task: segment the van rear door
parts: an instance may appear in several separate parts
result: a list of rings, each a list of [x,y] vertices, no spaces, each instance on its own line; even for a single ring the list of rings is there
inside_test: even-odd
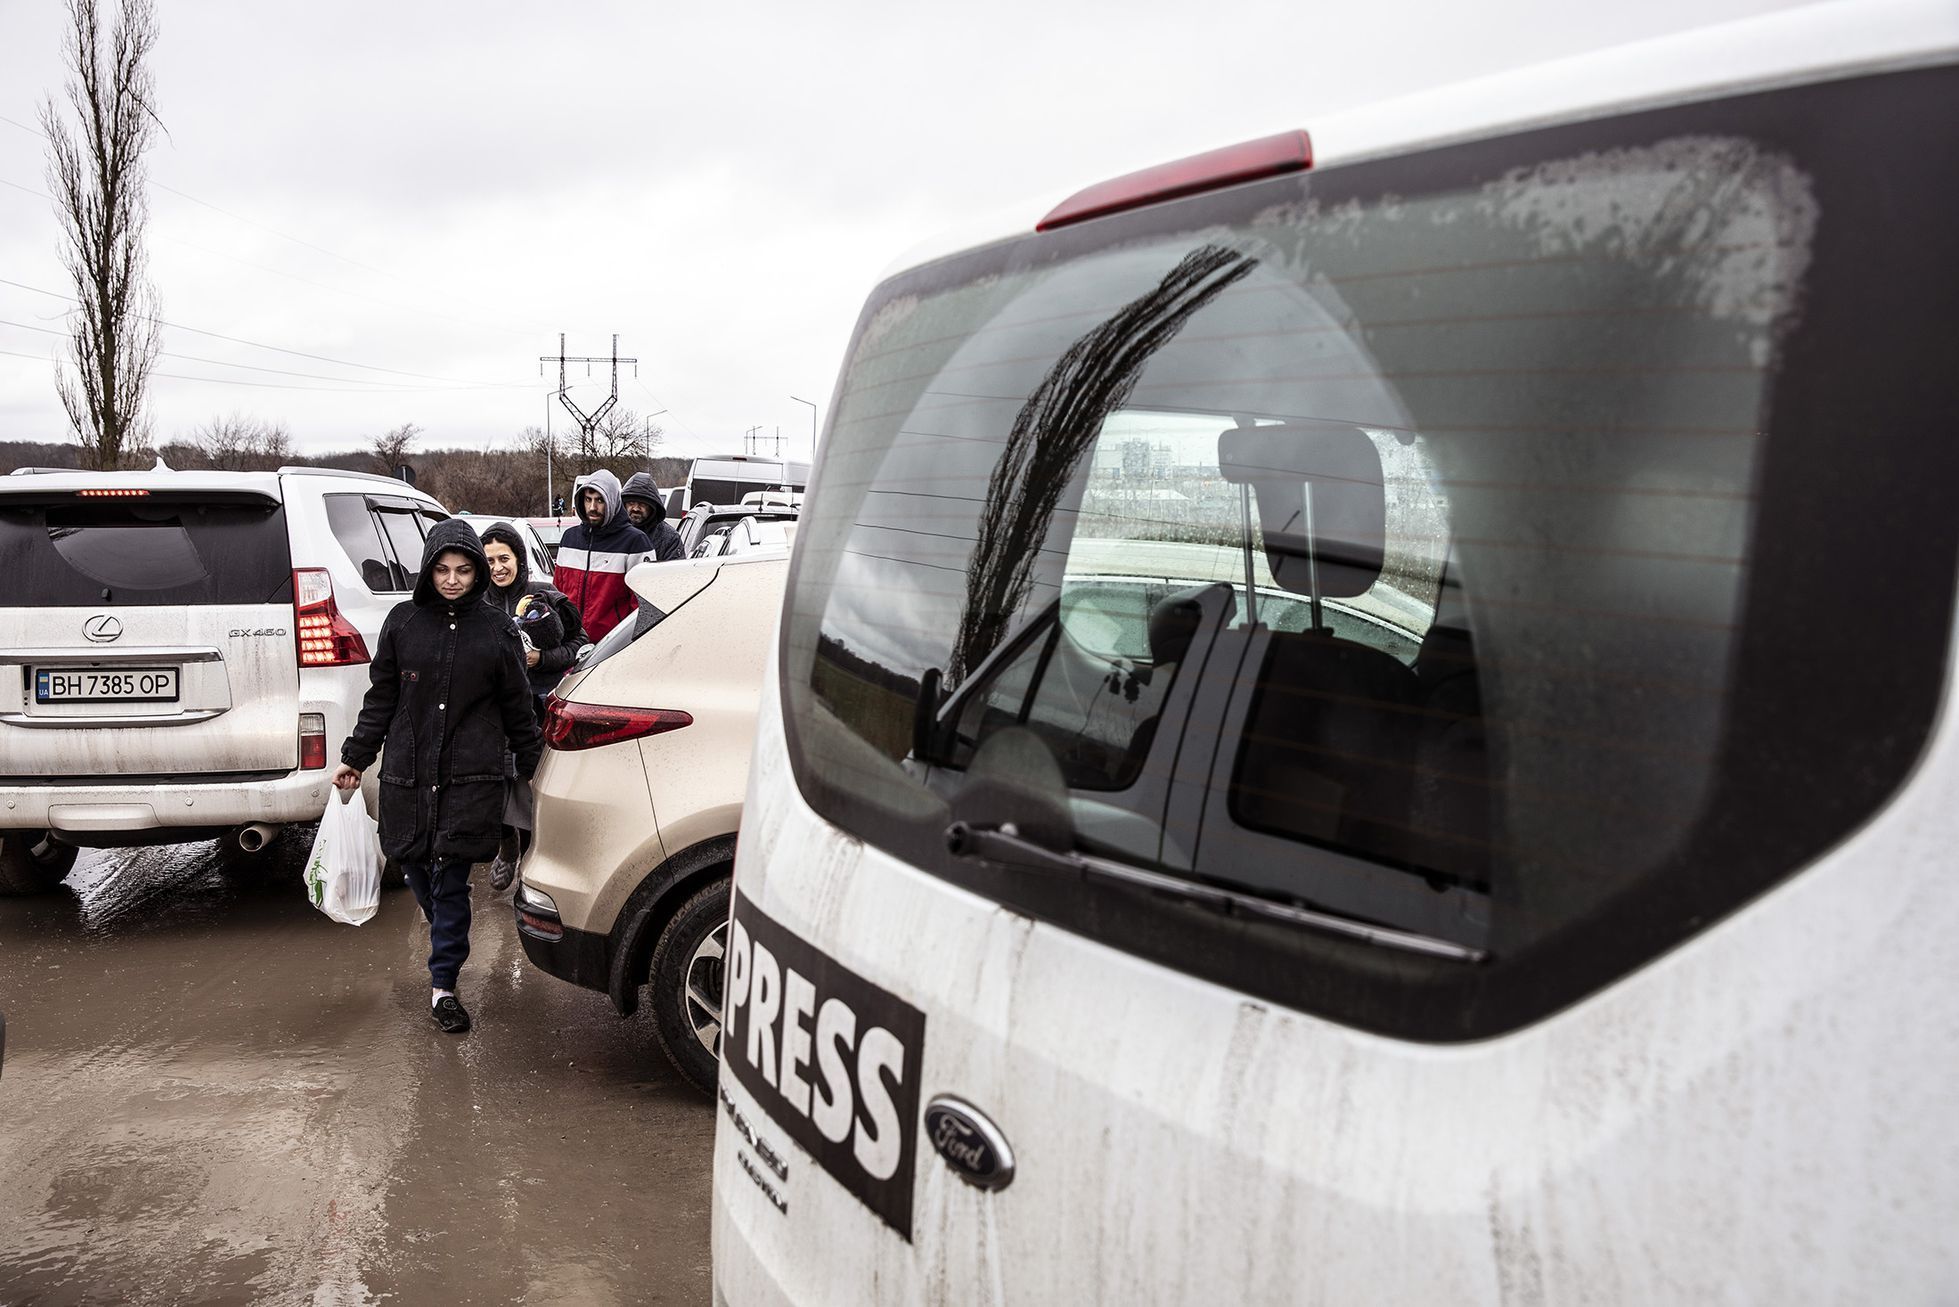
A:
[[[0,574],[8,578],[0,613],[0,753],[8,778],[85,778],[285,771],[297,766],[298,679],[293,628],[291,564],[283,506],[275,493],[256,490],[56,490],[0,487]]]

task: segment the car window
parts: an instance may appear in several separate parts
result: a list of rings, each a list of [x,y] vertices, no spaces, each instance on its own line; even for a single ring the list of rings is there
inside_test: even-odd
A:
[[[375,515],[369,507],[366,496],[358,494],[330,494],[323,497],[330,527],[340,547],[355,567],[367,589],[375,593],[395,592],[403,588],[392,565]]]
[[[978,893],[1174,965],[1375,1030],[1424,1038],[1473,1038],[1513,1028],[1624,974],[1800,868],[1870,815],[1907,774],[1937,714],[1954,591],[1955,519],[1933,491],[1955,461],[1929,391],[1894,378],[1942,375],[1940,309],[1894,290],[1923,283],[1924,248],[1877,251],[1843,233],[1911,230],[1925,247],[1949,245],[1950,189],[1868,185],[1875,158],[1898,156],[1887,124],[1956,77],[1947,70],[1732,97],[1260,182],[988,247],[903,274],[866,306],[837,392],[819,499],[805,515],[781,631],[785,718],[797,783],[815,810],[858,837]],[[950,824],[1042,813],[1044,839],[1169,877],[1407,933],[1433,952],[1386,963],[1363,945],[1229,929],[1062,878],[1002,877],[947,842]],[[1857,594],[1855,621],[1818,622],[1815,596]],[[1130,818],[1120,847],[1082,815],[1113,808]],[[1871,548],[1912,566],[1871,569]]]
[[[223,501],[221,497],[153,494],[139,498],[24,500],[13,496],[0,501],[0,603],[8,606],[71,607],[106,604],[125,605],[256,604],[289,601],[291,561],[283,507],[261,499]]]
[[[424,538],[422,514],[392,507],[376,507],[374,515],[392,552],[393,589],[400,591],[412,590],[421,567]]]

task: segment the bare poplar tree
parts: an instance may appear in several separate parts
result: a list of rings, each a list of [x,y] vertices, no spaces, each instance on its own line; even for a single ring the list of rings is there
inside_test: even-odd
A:
[[[155,293],[147,278],[144,236],[148,213],[143,159],[160,124],[154,109],[154,81],[146,61],[159,36],[151,0],[114,0],[120,10],[112,30],[104,31],[96,0],[68,0],[67,60],[70,72],[62,107],[52,97],[42,105],[41,121],[50,149],[48,174],[67,242],[63,258],[74,282],[78,302],[67,363],[58,373],[58,391],[88,463],[101,469],[118,467],[125,453],[146,443],[146,385],[160,346]]]

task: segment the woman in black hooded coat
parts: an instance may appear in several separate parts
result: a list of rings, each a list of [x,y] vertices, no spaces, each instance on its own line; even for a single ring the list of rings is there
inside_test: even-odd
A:
[[[517,628],[499,606],[485,602],[491,581],[482,544],[469,524],[451,519],[430,528],[412,601],[395,606],[385,619],[370,667],[371,684],[332,781],[344,791],[358,788],[362,772],[381,756],[379,825],[382,851],[399,862],[431,926],[432,1018],[447,1032],[468,1030],[469,1017],[455,996],[458,972],[469,952],[471,865],[497,853],[505,801],[506,757],[525,780],[536,770],[542,746]]]

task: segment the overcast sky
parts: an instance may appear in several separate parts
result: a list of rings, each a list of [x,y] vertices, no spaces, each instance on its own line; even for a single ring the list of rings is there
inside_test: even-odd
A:
[[[1781,0],[1642,0],[1637,4],[1177,0],[1023,0],[967,6],[856,2],[711,5],[338,0],[309,6],[256,0],[157,0],[162,39],[153,60],[165,136],[151,154],[150,265],[169,330],[151,389],[152,418],[163,441],[231,411],[284,421],[306,451],[346,448],[405,420],[426,428],[425,445],[492,447],[543,421],[557,366],[540,375],[539,354],[608,354],[613,332],[639,368],[622,368],[620,405],[657,417],[672,455],[739,449],[745,428],[781,429],[788,454],[808,455],[811,400],[824,407],[860,303],[884,267],[914,242],[1019,196],[1059,195],[1122,171],[1312,122],[1339,108],[1587,49],[1789,6]],[[51,364],[65,303],[32,290],[68,293],[36,125],[40,101],[63,83],[61,0],[0,0],[0,219],[0,439],[66,439]],[[573,398],[589,410],[609,394],[609,376],[575,369]]]

